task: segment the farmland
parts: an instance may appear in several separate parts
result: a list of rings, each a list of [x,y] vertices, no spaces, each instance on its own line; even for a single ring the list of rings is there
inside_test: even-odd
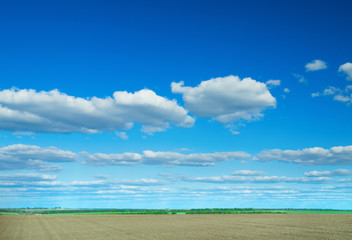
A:
[[[168,214],[156,215],[35,215],[15,215],[11,216],[5,215],[0,215],[0,239],[36,239],[40,240],[53,239],[77,239],[154,239],[352,239],[352,214],[272,214],[194,214],[172,215]]]

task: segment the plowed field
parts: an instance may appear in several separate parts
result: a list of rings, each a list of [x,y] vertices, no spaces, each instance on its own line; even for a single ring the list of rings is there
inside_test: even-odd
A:
[[[0,240],[18,239],[35,240],[47,240],[51,239],[68,240],[72,239],[79,240],[120,239],[193,239],[305,239],[352,239],[352,215],[346,214],[236,214],[232,215],[34,215],[0,216]]]

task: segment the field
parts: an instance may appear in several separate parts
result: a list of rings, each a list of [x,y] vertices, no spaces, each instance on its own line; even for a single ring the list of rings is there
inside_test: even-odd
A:
[[[206,214],[162,215],[11,215],[0,215],[0,240],[6,240],[16,239],[37,240],[60,239],[64,240],[115,239],[352,239],[352,214],[301,214]]]

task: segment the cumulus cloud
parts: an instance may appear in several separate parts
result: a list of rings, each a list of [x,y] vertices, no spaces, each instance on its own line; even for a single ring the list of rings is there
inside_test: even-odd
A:
[[[171,85],[173,93],[179,93],[183,95],[183,99],[185,103],[185,107],[198,117],[210,117],[224,124],[231,123],[241,120],[255,120],[262,116],[262,111],[269,107],[276,107],[276,100],[269,91],[266,84],[254,80],[250,78],[241,79],[236,76],[228,76],[224,77],[214,78],[206,81],[202,81],[198,86],[192,87],[184,86],[184,82],[177,83],[173,82]]]
[[[326,171],[313,171],[305,173],[304,174],[305,176],[310,177],[318,177],[335,176],[345,176],[352,175],[352,170],[350,169],[336,169],[338,170]]]
[[[232,175],[245,176],[252,176],[265,175],[266,173],[262,171],[258,171],[246,170],[237,170],[239,171],[234,171],[233,170]]]
[[[226,152],[206,153],[184,154],[176,152],[157,152],[146,150],[142,154],[134,153],[108,154],[99,153],[91,154],[85,152],[80,153],[85,159],[83,163],[84,164],[96,166],[124,165],[136,165],[143,164],[154,165],[177,166],[175,165],[190,166],[213,166],[218,162],[231,160],[246,159],[252,155],[244,152]]]
[[[269,80],[265,83],[270,89],[270,87],[279,86],[281,85],[281,81],[279,80]]]
[[[333,147],[329,149],[325,149],[320,147],[306,148],[302,150],[287,150],[275,149],[271,150],[263,151],[256,156],[253,160],[262,161],[269,161],[276,160],[285,162],[301,164],[306,165],[337,165],[352,164],[352,145],[348,146],[339,146]]]
[[[183,107],[179,106],[175,100],[169,100],[163,97],[159,96],[153,91],[146,89],[141,90],[134,93],[129,93],[125,91],[118,91],[114,92],[113,97],[100,98],[94,97],[85,99],[68,95],[57,90],[38,92],[32,89],[9,89],[0,91],[0,130],[19,132],[27,131],[36,132],[52,132],[67,133],[74,132],[93,133],[103,131],[114,131],[118,129],[130,129],[134,123],[142,123],[142,131],[149,132],[162,131],[169,127],[169,122],[179,127],[189,127],[193,126],[195,120],[187,114],[187,112]]]
[[[327,66],[325,62],[321,60],[313,60],[312,62],[308,63],[305,65],[306,71],[315,71],[325,69],[327,68]]]
[[[333,96],[333,100],[342,102],[347,103],[351,103],[352,101],[352,85],[349,85],[344,88],[346,89],[341,89],[337,87],[331,86],[327,87],[323,92],[320,92],[312,93],[312,97],[329,96]]]
[[[71,162],[75,161],[78,157],[78,155],[72,152],[63,150],[53,147],[42,148],[38,146],[32,145],[15,144],[0,148],[0,169],[3,170],[33,169],[43,172],[54,172],[58,171],[63,168],[54,164],[49,164],[52,162]]]
[[[343,73],[347,75],[347,80],[352,80],[352,63],[348,62],[340,66],[338,71]]]

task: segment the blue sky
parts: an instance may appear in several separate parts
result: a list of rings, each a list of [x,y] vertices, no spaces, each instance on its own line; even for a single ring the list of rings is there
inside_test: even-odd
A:
[[[5,1],[0,10],[0,207],[131,208],[189,208],[222,207],[285,208],[320,208],[351,209],[352,169],[351,112],[352,94],[352,65],[350,1],[87,1]]]

